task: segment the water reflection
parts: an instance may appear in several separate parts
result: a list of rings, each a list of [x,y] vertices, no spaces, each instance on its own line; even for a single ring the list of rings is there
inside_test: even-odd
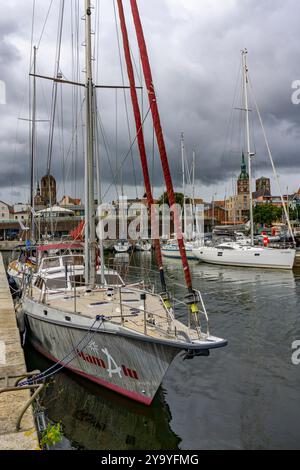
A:
[[[228,339],[229,345],[221,351],[214,351],[209,358],[196,358],[191,361],[176,359],[170,368],[151,407],[147,408],[98,387],[68,373],[60,374],[46,391],[45,403],[49,417],[55,421],[62,421],[67,438],[75,448],[90,449],[175,449],[179,447],[183,449],[279,449],[300,448],[300,409],[299,404],[300,366],[296,367],[291,362],[292,342],[300,338],[300,272],[234,268],[195,263],[190,263],[194,287],[201,290],[209,313],[211,332]],[[144,281],[160,279],[149,268],[155,270],[154,253],[130,254],[130,264]],[[174,290],[179,297],[185,294],[181,262],[174,260],[164,261],[168,287]],[[27,355],[31,369],[38,368],[44,370],[49,363],[31,350]],[[125,263],[124,275],[130,276],[130,271]],[[182,319],[187,312],[181,311]]]
[[[164,400],[164,392],[161,388],[150,408],[135,403],[69,373],[65,372],[57,375],[47,388],[43,400],[47,415],[54,422],[62,422],[65,436],[70,442],[71,446],[77,449],[105,450],[160,449],[176,450],[180,442],[179,438],[174,434],[170,428],[171,415],[169,409]],[[27,361],[31,369],[38,368],[44,371],[50,363],[29,347],[27,353]]]

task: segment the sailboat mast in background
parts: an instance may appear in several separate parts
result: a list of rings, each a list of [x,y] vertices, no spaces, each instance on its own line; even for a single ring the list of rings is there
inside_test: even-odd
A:
[[[86,54],[86,93],[85,97],[86,105],[86,145],[85,168],[85,255],[85,283],[88,288],[94,288],[96,279],[96,246],[95,223],[94,178],[94,155],[93,104],[93,91],[94,87],[93,82],[92,59],[91,24],[91,4],[90,0],[85,0],[85,9],[86,13],[85,20],[85,40]]]
[[[37,49],[34,45],[33,66],[33,92],[32,111],[31,134],[31,162],[30,169],[31,173],[30,190],[30,197],[31,219],[31,239],[33,243],[35,240],[35,229],[34,206],[34,201],[35,179],[35,172],[36,150],[36,65]]]
[[[251,153],[250,140],[250,132],[249,111],[248,88],[248,75],[247,56],[248,52],[246,48],[242,52],[243,68],[244,90],[244,100],[246,116],[246,144],[248,160],[249,187],[250,207],[250,213],[251,235],[251,245],[254,246],[254,230],[253,209],[253,205],[252,182],[252,160],[251,160],[255,153]]]

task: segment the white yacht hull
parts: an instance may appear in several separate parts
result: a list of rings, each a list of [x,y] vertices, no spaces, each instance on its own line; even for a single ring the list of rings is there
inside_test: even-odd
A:
[[[179,248],[175,246],[162,245],[161,250],[163,257],[171,259],[181,259],[181,256]],[[187,244],[186,245],[186,251],[187,259],[192,261],[197,259],[194,252],[193,253],[193,248]]]
[[[145,243],[147,244],[136,244],[135,247],[136,251],[141,252],[150,252],[152,249],[152,247],[150,243]]]
[[[293,269],[296,251],[292,249],[279,249],[247,247],[243,247],[239,250],[222,249],[215,247],[202,247],[193,250],[195,256],[200,261],[212,264],[243,267],[256,268],[285,269]]]
[[[128,253],[131,247],[130,245],[115,245],[114,248],[115,252],[118,253]]]
[[[214,342],[217,338],[210,337],[200,345],[166,341],[157,341],[139,334],[126,333],[120,326],[107,322],[95,324],[93,319],[74,314],[65,313],[25,297],[22,310],[26,320],[29,340],[36,349],[51,360],[63,364],[72,371],[98,384],[146,405],[150,405],[172,361],[180,352],[192,349],[207,351],[212,348],[227,345],[224,340],[217,341],[214,347]],[[72,349],[77,352],[71,356],[67,357]],[[87,338],[90,328],[94,324],[93,330]]]

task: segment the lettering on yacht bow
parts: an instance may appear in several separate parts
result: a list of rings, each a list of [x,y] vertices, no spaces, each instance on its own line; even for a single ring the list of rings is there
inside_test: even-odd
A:
[[[136,371],[124,365],[118,366],[117,364],[110,354],[106,348],[101,351],[106,355],[107,359],[107,364],[105,360],[91,354],[83,353],[85,352],[77,350],[77,354],[80,358],[86,362],[96,366],[102,369],[107,370],[110,378],[112,378],[112,376],[117,374],[121,379],[123,378],[122,373],[127,377],[135,380],[139,379],[138,375]]]

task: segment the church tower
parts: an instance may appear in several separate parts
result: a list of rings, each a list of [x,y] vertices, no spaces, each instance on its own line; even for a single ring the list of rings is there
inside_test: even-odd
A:
[[[36,194],[34,200],[35,206],[43,206],[44,204],[43,198],[41,197],[41,193],[39,183],[37,183],[37,187]]]
[[[243,194],[249,194],[250,186],[249,178],[249,174],[247,172],[247,167],[246,165],[244,153],[242,155],[242,160],[241,171],[237,184],[238,195]]]
[[[55,178],[51,175],[47,175],[42,178],[41,183],[41,197],[43,200],[45,205],[47,206],[51,205],[52,206],[56,204],[57,203],[56,182]]]

